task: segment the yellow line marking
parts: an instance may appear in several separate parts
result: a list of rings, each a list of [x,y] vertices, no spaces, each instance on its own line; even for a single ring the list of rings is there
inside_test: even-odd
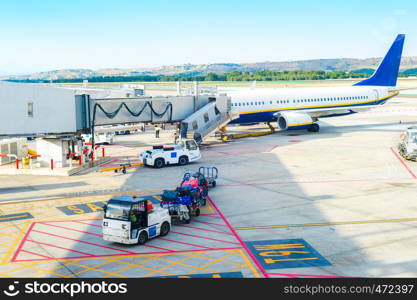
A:
[[[402,219],[396,219],[374,220],[354,221],[332,222],[321,223],[301,224],[278,225],[263,226],[243,227],[236,227],[235,230],[242,230],[263,229],[280,228],[299,227],[322,226],[342,225],[357,224],[383,223],[393,223],[398,222],[396,223],[405,222],[413,222],[417,221],[417,218],[404,218]]]
[[[252,263],[249,259],[245,252],[241,249],[237,250],[240,252],[243,257],[249,268],[255,276],[255,277],[259,278],[263,277],[259,274],[261,273],[257,271]]]
[[[51,274],[61,277],[68,278],[73,276],[71,275],[65,275],[54,272],[53,270],[58,269],[64,266],[60,265],[56,268],[54,268],[51,270],[47,270],[37,267],[36,267],[32,265],[28,265],[25,263],[20,263],[23,265],[33,269],[44,273]]]
[[[159,273],[163,274],[165,270],[176,265],[182,265],[184,266],[183,262],[184,262],[189,259],[191,259],[189,258],[195,255],[191,254],[178,261],[173,262],[173,261],[162,259],[159,260],[171,262],[172,263],[164,267],[149,273],[142,277],[148,277],[154,274]],[[194,267],[193,265],[193,268],[197,268],[199,267]],[[189,267],[189,265],[185,265],[188,267]],[[173,275],[175,274],[171,274],[169,275]]]
[[[387,99],[395,96],[399,94],[399,92],[395,92],[392,94],[378,99],[368,100],[369,101],[354,102],[342,104],[333,104],[323,105],[311,106],[291,107],[285,107],[273,109],[260,110],[254,111],[243,112],[239,112],[239,114],[249,114],[263,112],[275,111],[279,111],[294,110],[307,108],[314,109],[328,107],[333,108],[331,107],[351,106],[359,104],[371,103],[374,102]],[[347,110],[350,107],[346,107]]]
[[[314,257],[310,258],[302,258],[286,259],[276,259],[272,260],[275,262],[276,261],[297,261],[312,260],[316,260],[320,258],[317,257]]]
[[[14,251],[18,243],[21,241],[22,237],[26,232],[30,223],[31,223],[30,221],[26,221],[22,228],[21,227],[20,232],[17,236],[14,241],[10,246],[9,250],[6,252],[5,256],[2,260],[2,264],[4,264],[7,262],[11,255]]]
[[[133,264],[118,260],[111,260],[111,259],[107,262],[113,262],[127,265],[127,266],[112,273],[112,274],[104,276],[104,278],[107,278],[113,275],[118,276],[123,276],[118,274],[119,273],[130,269],[136,267],[140,269],[145,269],[141,265],[147,262],[157,259],[159,256],[157,257],[151,257],[142,261],[138,264]],[[127,277],[125,276],[124,276],[122,277]]]
[[[37,199],[29,200],[22,200],[6,202],[0,202],[0,205],[19,204],[26,204],[32,202],[37,202],[54,201],[66,199],[77,198],[81,199],[83,198],[87,198],[91,199],[93,197],[99,197],[103,196],[112,195],[116,196],[121,195],[135,193],[151,193],[158,192],[160,191],[150,190],[149,191],[145,190],[146,191],[140,190],[142,191],[136,191],[116,192],[102,193],[96,194],[92,194],[90,195],[86,194],[70,196],[65,196],[53,197]]]
[[[28,213],[17,216],[5,217],[0,217],[0,220],[6,220],[20,218],[25,217],[25,215],[28,216],[30,215],[26,214]]]
[[[105,277],[109,275],[114,275],[120,277],[122,277],[122,276],[115,274],[111,272],[108,272],[98,268],[112,262],[111,260],[108,260],[104,262],[94,266],[90,267],[84,265],[78,264],[74,262],[68,262],[67,265],[71,265],[78,266],[84,268],[84,269],[78,272],[73,274],[73,276],[77,276],[82,273],[89,271],[95,271],[107,274]],[[127,278],[125,277],[123,275],[123,278]]]

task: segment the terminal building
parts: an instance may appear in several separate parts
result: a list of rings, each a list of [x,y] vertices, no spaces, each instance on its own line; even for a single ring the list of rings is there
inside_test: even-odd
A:
[[[144,86],[133,85],[110,89],[88,88],[86,84],[82,87],[61,87],[52,85],[0,82],[0,99],[2,106],[0,113],[1,164],[12,163],[16,158],[22,160],[27,156],[36,157],[36,162],[44,167],[52,163],[57,167],[65,167],[72,161],[68,159],[71,155],[80,156],[87,146],[94,159],[95,144],[94,137],[103,128],[119,124],[154,124],[177,123],[180,137],[192,137],[201,142],[206,136],[222,127],[236,117],[231,114],[231,100],[227,95],[200,91],[196,82],[193,92],[185,95],[180,94],[180,84],[178,84],[178,94],[173,96],[147,96]],[[81,140],[81,134],[89,134],[92,138],[88,146]],[[27,139],[35,140],[36,151],[32,151],[25,141]]]

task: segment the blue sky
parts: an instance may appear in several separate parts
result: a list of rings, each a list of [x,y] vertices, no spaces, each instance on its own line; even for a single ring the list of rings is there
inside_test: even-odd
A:
[[[250,62],[349,57],[358,58],[383,56],[398,32],[407,34],[404,56],[417,55],[417,4],[416,0],[380,1],[349,0],[317,1],[312,0],[286,1],[277,0],[239,1],[232,0],[226,1],[170,1],[158,0],[146,1],[74,0],[70,1],[48,0],[17,0],[0,2],[0,35],[2,40],[0,50],[0,74],[17,74],[66,68],[112,68],[149,67],[165,65],[198,64],[225,62]]]

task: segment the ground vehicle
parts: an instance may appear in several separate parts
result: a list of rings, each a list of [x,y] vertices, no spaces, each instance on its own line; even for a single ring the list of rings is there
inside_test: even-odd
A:
[[[197,172],[193,174],[189,173],[185,173],[181,182],[180,186],[182,187],[189,186],[195,189],[197,193],[198,199],[201,204],[202,205],[206,205],[208,194],[208,182],[204,175],[199,172]]]
[[[207,180],[207,184],[212,186],[213,187],[217,186],[216,185],[216,180],[218,177],[218,169],[215,167],[202,167],[204,166],[200,167],[198,173],[202,174],[205,178]]]
[[[126,195],[110,199],[104,207],[104,216],[102,225],[103,239],[107,241],[116,242],[124,244],[144,244],[150,238],[167,235],[171,227],[171,218],[167,209],[156,207],[154,208],[151,201],[140,197]]]
[[[126,135],[130,134],[130,130],[119,130],[115,132],[117,136],[118,135]]]
[[[113,144],[113,139],[114,133],[108,132],[104,132],[102,133],[97,133],[94,135],[95,139],[95,144]],[[82,137],[83,141],[86,143],[91,143],[91,134],[83,134]]]
[[[200,216],[200,202],[198,197],[199,190],[188,185],[189,186],[179,187],[175,190],[164,190],[162,196],[162,200],[160,204],[161,207],[168,209],[169,213],[171,217],[176,218],[188,224],[191,220],[191,215]]]
[[[400,155],[409,160],[416,160],[417,158],[417,126],[412,126],[414,127],[410,127],[402,134],[402,138],[401,141],[398,146],[398,150]]]
[[[161,168],[167,165],[175,164],[184,165],[197,160],[201,158],[201,154],[198,146],[195,140],[191,139],[180,139],[182,140],[177,140],[175,146],[161,146],[163,145],[153,146],[153,150],[146,150],[140,154],[140,159],[145,165],[149,166],[153,166],[156,168]]]

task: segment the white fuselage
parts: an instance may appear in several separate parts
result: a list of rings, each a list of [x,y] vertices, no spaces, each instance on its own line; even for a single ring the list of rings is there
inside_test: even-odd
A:
[[[276,120],[276,114],[282,111],[297,111],[311,114],[314,109],[314,117],[322,117],[348,113],[351,109],[358,110],[369,108],[369,106],[380,105],[384,104],[388,99],[398,94],[398,91],[393,87],[361,86],[352,86],[348,87],[298,88],[264,89],[260,89],[232,92],[227,94],[231,97],[232,111],[240,114],[240,117],[231,123],[269,122]]]

